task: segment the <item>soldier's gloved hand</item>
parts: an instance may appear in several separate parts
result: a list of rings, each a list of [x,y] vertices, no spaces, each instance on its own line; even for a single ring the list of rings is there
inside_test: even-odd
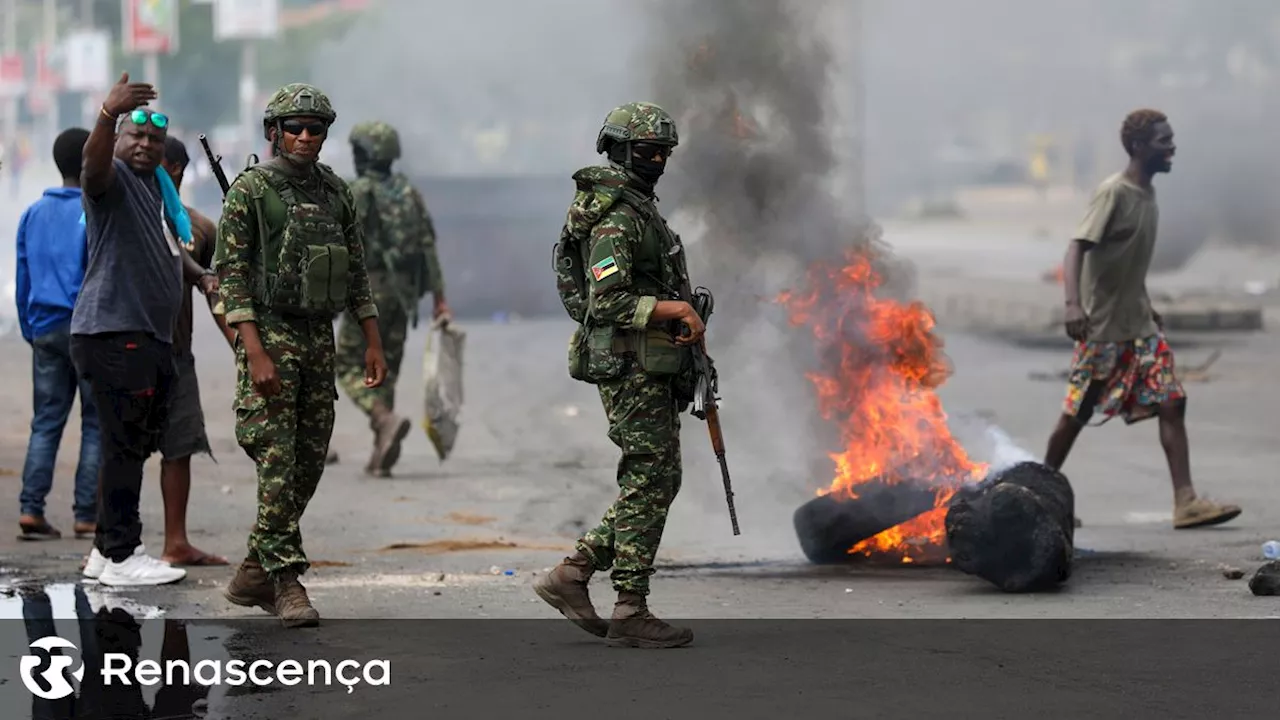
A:
[[[264,351],[250,354],[247,358],[252,383],[258,393],[265,397],[272,397],[280,392],[280,381],[272,358]]]
[[[385,380],[388,373],[388,367],[382,348],[371,347],[366,350],[365,361],[366,365],[365,384],[366,388],[375,388],[381,386]]]

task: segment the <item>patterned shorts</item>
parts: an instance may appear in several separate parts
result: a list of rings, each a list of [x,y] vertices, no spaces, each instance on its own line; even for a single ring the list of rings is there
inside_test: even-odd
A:
[[[1074,417],[1081,415],[1087,391],[1093,383],[1101,383],[1100,392],[1094,390],[1097,398],[1090,424],[1100,425],[1117,415],[1122,416],[1128,425],[1155,416],[1160,405],[1185,398],[1185,392],[1175,373],[1174,355],[1161,334],[1137,340],[1121,342],[1085,342],[1076,344],[1063,412]]]

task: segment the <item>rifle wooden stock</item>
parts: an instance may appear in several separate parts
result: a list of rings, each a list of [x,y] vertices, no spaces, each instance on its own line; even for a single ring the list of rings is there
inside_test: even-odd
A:
[[[726,453],[718,414],[718,410],[713,397],[705,411],[706,421],[714,453],[720,468],[733,532],[734,536],[741,535],[736,514],[730,477],[726,459]]]

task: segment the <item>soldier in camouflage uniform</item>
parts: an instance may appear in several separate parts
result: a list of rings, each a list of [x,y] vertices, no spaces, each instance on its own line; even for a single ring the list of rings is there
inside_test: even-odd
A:
[[[598,526],[577,540],[575,553],[534,585],[537,595],[579,626],[613,645],[636,647],[680,647],[692,641],[692,631],[659,621],[648,609],[649,580],[670,507],[680,488],[682,471],[679,436],[679,415],[693,397],[689,386],[690,344],[702,342],[705,326],[680,290],[688,279],[682,244],[655,207],[654,187],[679,139],[674,122],[664,110],[649,103],[632,103],[611,111],[597,139],[597,152],[607,153],[610,164],[581,169],[573,175],[577,189],[557,250],[557,280],[566,309],[580,323],[570,343],[570,376],[597,386],[609,424],[608,436],[623,452],[616,474],[621,493]],[[609,622],[598,617],[586,589],[593,572],[609,569],[618,598]]]
[[[271,145],[272,157],[240,174],[227,193],[218,229],[215,261],[224,300],[226,322],[237,331],[236,356],[238,379],[234,402],[236,438],[258,467],[258,517],[248,540],[248,554],[225,593],[230,603],[259,607],[279,616],[287,627],[318,625],[319,618],[298,578],[309,569],[298,523],[321,478],[335,419],[334,349],[333,318],[345,308],[360,320],[367,345],[365,356],[366,384],[374,388],[383,382],[387,371],[364,259],[362,233],[348,186],[327,166],[318,162],[319,151],[336,116],[327,97],[313,86],[290,83],[273,94],[264,113],[264,134]]]
[[[378,324],[389,369],[388,380],[378,388],[368,388],[364,382],[364,341],[357,321],[348,313],[343,317],[339,332],[337,360],[339,382],[352,401],[368,415],[374,438],[372,454],[364,470],[369,474],[387,477],[400,455],[400,444],[411,428],[410,419],[394,414],[395,388],[411,318],[416,327],[418,302],[428,291],[433,293],[435,319],[448,312],[437,253],[434,227],[423,198],[402,173],[392,171],[392,163],[402,155],[397,131],[387,123],[374,121],[357,124],[349,134],[358,177],[350,183],[365,241],[365,255],[373,296],[378,309]]]

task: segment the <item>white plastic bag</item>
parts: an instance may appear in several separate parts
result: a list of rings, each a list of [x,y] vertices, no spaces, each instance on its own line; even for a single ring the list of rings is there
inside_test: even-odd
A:
[[[423,363],[424,405],[425,411],[422,425],[435,449],[440,460],[445,460],[452,450],[460,427],[459,418],[463,402],[463,355],[466,333],[451,321],[435,320],[427,337]]]

